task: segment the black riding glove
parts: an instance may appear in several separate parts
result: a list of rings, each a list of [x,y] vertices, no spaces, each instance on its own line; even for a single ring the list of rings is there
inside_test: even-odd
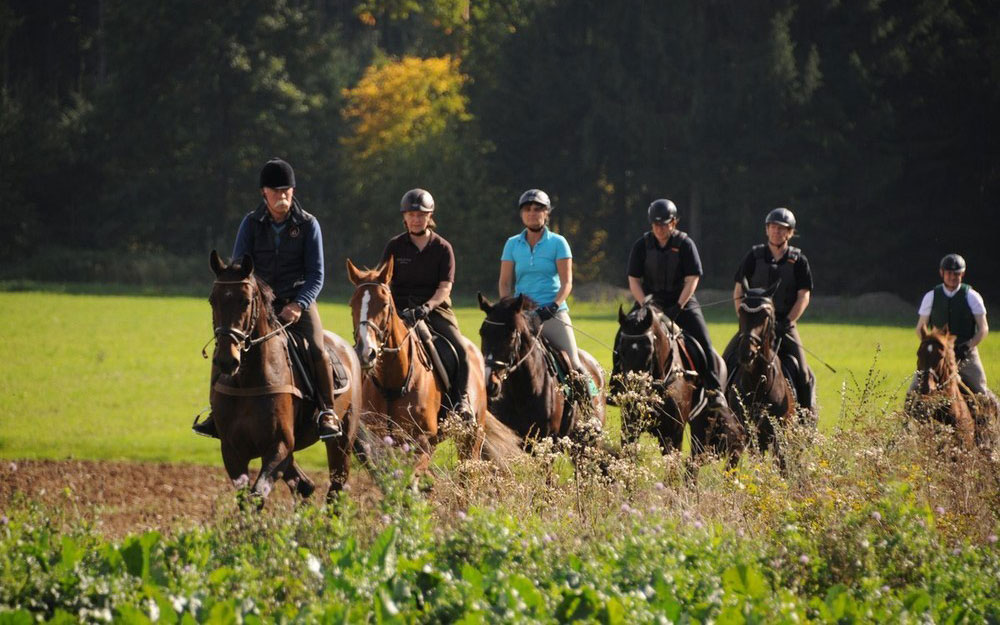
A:
[[[431,311],[431,307],[426,303],[413,308],[414,314],[414,319],[419,320],[426,319]]]
[[[970,354],[972,348],[970,346],[967,342],[963,342],[965,343],[956,344],[954,348],[954,353],[957,361],[961,361],[966,359]]]
[[[672,320],[676,320],[681,311],[681,307],[677,304],[674,304],[666,308],[664,312],[666,316]]]
[[[553,318],[559,309],[559,305],[553,302],[553,303],[538,307],[535,312],[543,322]]]

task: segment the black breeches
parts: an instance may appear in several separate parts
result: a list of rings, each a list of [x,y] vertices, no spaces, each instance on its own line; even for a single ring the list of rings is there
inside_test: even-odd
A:
[[[797,361],[798,368],[795,374],[797,378],[795,382],[799,405],[808,409],[813,410],[815,402],[815,380],[814,375],[806,360],[806,355],[801,345],[801,339],[797,331],[796,325],[792,324],[789,329],[787,338],[781,340],[778,351],[780,357],[788,355],[793,356]]]
[[[455,348],[458,359],[456,378],[452,385],[453,396],[457,398],[460,393],[467,392],[468,378],[469,373],[466,353],[464,347],[464,343],[453,312],[449,309],[442,310],[439,308],[431,311],[426,320],[434,331],[447,339]]]

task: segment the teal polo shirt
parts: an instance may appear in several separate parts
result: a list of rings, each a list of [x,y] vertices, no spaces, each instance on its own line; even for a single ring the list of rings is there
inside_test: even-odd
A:
[[[515,284],[515,295],[525,294],[541,306],[553,303],[561,285],[556,264],[557,260],[572,258],[570,247],[566,239],[545,227],[541,238],[532,249],[526,238],[527,230],[509,238],[504,245],[501,260],[514,262]],[[560,310],[568,310],[565,302],[560,306]]]

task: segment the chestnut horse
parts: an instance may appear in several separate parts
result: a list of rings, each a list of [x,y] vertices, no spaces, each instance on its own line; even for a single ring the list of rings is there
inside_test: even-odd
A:
[[[955,336],[937,329],[926,330],[921,327],[921,341],[917,353],[917,374],[918,378],[917,395],[910,403],[910,413],[918,417],[930,417],[953,428],[965,449],[972,449],[976,432],[975,421],[960,387],[959,371],[954,352]]]
[[[221,374],[213,383],[211,395],[212,410],[219,434],[225,468],[235,487],[242,492],[249,483],[248,465],[251,459],[261,457],[262,465],[250,491],[261,506],[272,489],[275,478],[283,478],[293,492],[303,497],[310,496],[316,487],[294,461],[293,452],[310,446],[319,439],[313,417],[317,405],[301,393],[302,384],[291,365],[286,333],[273,312],[274,295],[268,285],[254,275],[252,258],[246,254],[240,262],[226,265],[214,250],[209,261],[216,277],[210,298],[216,342],[212,362]],[[326,348],[340,358],[350,378],[338,394],[333,408],[342,421],[343,436],[325,440],[330,480],[327,501],[332,500],[348,479],[350,453],[358,431],[359,382],[361,374],[358,359],[348,344],[338,336],[325,331]]]
[[[485,374],[492,409],[501,421],[513,429],[530,446],[532,438],[576,436],[580,433],[581,413],[590,412],[603,427],[605,416],[604,376],[601,367],[589,353],[579,349],[580,360],[600,391],[595,397],[584,399],[588,392],[583,389],[564,390],[578,385],[563,385],[548,361],[545,346],[540,336],[541,320],[533,313],[535,303],[524,295],[503,298],[493,306],[480,292],[478,296],[480,307],[487,315],[480,329],[483,353],[487,356]],[[576,403],[589,401],[588,411]]]
[[[752,423],[756,428],[758,448],[762,451],[773,445],[779,460],[783,466],[783,457],[777,441],[775,426],[782,427],[792,422],[796,406],[794,390],[783,372],[775,345],[775,311],[772,299],[777,283],[765,289],[757,288],[751,289],[744,280],[744,295],[739,307],[739,329],[736,346],[737,366],[727,385],[727,401],[737,416],[744,425]]]
[[[360,270],[348,259],[346,263],[349,279],[357,287],[350,301],[355,334],[355,349],[366,373],[363,384],[362,401],[367,424],[374,425],[366,416],[381,420],[384,431],[402,434],[415,442],[417,451],[416,474],[420,475],[428,469],[431,456],[439,439],[439,423],[447,413],[444,384],[434,372],[421,340],[398,314],[390,289],[394,261],[391,257],[384,265],[372,270]],[[477,426],[469,442],[456,441],[461,456],[472,459],[483,457],[498,461],[520,452],[515,435],[488,412],[483,374],[483,358],[477,347],[466,339],[464,346],[469,370],[468,395]]]
[[[700,377],[688,370],[682,357],[683,336],[679,328],[654,305],[647,303],[626,315],[619,306],[620,337],[619,356],[623,375],[629,372],[648,373],[652,380],[652,389],[662,401],[655,407],[650,419],[645,415],[628,414],[626,407],[622,409],[622,443],[634,443],[643,431],[647,431],[657,439],[663,455],[675,450],[680,451],[685,424],[691,428],[691,459],[695,459],[710,448],[721,456],[728,456],[730,466],[735,466],[743,447],[745,432],[730,408],[720,403],[708,402],[699,383]],[[716,360],[721,367],[721,378],[726,379],[726,369],[719,356],[714,352],[705,356]]]

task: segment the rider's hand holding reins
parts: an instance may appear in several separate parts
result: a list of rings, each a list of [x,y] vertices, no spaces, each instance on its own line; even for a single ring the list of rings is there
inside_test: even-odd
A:
[[[281,320],[287,323],[294,323],[298,321],[304,311],[303,307],[297,302],[290,302],[284,306],[278,315]]]

